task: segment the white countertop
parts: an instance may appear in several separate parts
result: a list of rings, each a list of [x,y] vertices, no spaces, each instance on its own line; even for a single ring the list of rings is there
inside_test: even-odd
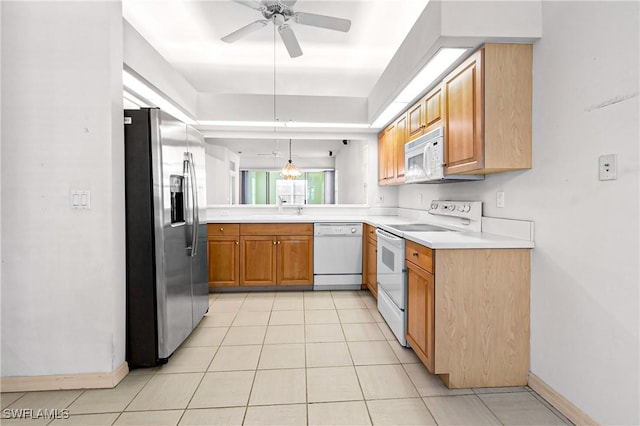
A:
[[[317,215],[305,214],[299,215],[288,213],[269,215],[220,216],[214,215],[208,215],[208,223],[316,223],[363,222],[383,229],[396,235],[434,249],[514,248],[534,248],[534,242],[529,240],[511,238],[499,235],[482,232],[459,231],[445,232],[402,232],[394,229],[392,225],[420,223],[430,223],[426,221],[402,216],[338,215]],[[443,224],[431,223],[438,226]]]

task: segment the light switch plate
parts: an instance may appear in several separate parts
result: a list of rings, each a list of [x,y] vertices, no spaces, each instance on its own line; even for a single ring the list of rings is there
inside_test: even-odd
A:
[[[71,209],[91,209],[91,191],[87,190],[72,190],[70,194]]]
[[[616,154],[610,154],[606,155],[601,155],[599,158],[599,180],[613,180],[617,179],[617,158]]]
[[[503,191],[497,191],[496,196],[496,207],[500,208],[504,208],[505,206],[505,192]]]

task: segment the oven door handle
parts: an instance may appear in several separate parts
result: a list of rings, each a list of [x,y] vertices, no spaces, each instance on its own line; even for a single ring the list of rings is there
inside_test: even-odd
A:
[[[392,241],[398,242],[403,240],[403,239],[385,231],[377,228],[376,232],[377,236],[387,240]]]

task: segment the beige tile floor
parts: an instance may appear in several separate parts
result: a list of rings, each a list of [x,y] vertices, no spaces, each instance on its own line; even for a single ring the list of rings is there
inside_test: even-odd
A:
[[[163,367],[134,370],[114,389],[74,391],[7,393],[1,395],[1,408],[49,408],[68,409],[71,418],[51,421],[2,419],[1,424],[104,425],[306,425],[479,425],[483,424],[544,425],[569,424],[567,420],[528,387],[513,388],[448,390],[439,379],[428,372],[411,350],[400,346],[377,311],[375,299],[367,291],[232,293],[210,294],[210,311],[197,328]]]

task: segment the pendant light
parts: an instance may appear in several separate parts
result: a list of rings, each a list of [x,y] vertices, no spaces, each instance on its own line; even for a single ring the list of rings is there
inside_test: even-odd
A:
[[[292,162],[292,158],[291,149],[292,142],[290,138],[289,143],[289,160],[285,165],[280,172],[280,176],[288,180],[292,180],[302,175],[300,171]]]

